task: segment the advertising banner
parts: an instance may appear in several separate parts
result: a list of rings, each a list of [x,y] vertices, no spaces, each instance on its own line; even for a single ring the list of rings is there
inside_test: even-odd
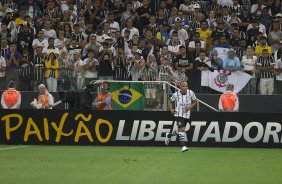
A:
[[[164,146],[165,133],[169,132],[177,127],[173,117],[169,112],[127,111],[87,111],[41,110],[0,110],[0,144],[63,145],[90,145],[123,146]],[[186,127],[189,146],[210,147],[255,147],[282,148],[282,114],[240,113],[199,113],[193,112],[191,121]],[[172,138],[172,146],[177,146],[176,137]]]

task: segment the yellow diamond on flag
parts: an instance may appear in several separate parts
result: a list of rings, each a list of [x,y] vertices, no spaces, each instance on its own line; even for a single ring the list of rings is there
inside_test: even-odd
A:
[[[119,105],[124,108],[126,108],[136,101],[143,96],[142,95],[142,94],[137,91],[136,90],[132,88],[128,88],[128,86],[124,86],[119,89],[112,92],[112,100]]]

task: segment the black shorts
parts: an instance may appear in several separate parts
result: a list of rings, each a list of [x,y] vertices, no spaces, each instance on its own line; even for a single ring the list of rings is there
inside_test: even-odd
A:
[[[186,127],[186,126],[189,121],[189,119],[181,117],[175,117],[175,120],[177,123],[178,128]]]

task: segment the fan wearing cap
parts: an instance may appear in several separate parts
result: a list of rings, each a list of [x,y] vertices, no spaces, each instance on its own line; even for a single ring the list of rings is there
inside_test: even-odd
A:
[[[280,29],[282,29],[282,14],[281,13],[277,13],[275,16],[275,21],[278,21],[280,25]]]
[[[170,32],[171,37],[173,33],[173,32],[177,31],[178,33],[178,39],[184,41],[186,41],[182,44],[188,45],[189,38],[188,33],[182,26],[181,22],[182,24],[182,22],[181,18],[177,17],[175,19],[175,26]]]
[[[5,12],[6,12],[6,14],[10,13],[11,15],[14,11],[14,10],[10,8],[7,8]]]
[[[267,43],[267,38],[265,36],[261,36],[260,38],[259,45],[258,44],[255,48],[255,51],[258,56],[262,55],[262,51],[265,49],[267,50],[270,55],[272,53],[272,49]]]
[[[277,13],[275,16],[273,16],[274,19],[273,24],[275,22],[278,22],[280,30],[282,30],[282,14],[281,13]],[[274,29],[272,24],[270,28],[269,29],[270,31]]]
[[[1,22],[2,22],[8,25],[11,21],[14,21],[13,14],[14,11],[10,8],[8,8],[4,11],[6,12],[2,15],[3,17]]]
[[[193,6],[194,15],[196,15],[202,12],[200,11],[201,9],[201,7],[199,3],[197,3],[193,4],[192,8]]]
[[[1,105],[3,109],[19,109],[21,104],[21,94],[20,92],[16,90],[16,83],[14,81],[10,81],[8,85],[8,89],[3,92],[1,99]]]

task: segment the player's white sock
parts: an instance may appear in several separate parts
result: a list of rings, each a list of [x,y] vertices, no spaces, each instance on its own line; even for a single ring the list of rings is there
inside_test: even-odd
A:
[[[186,132],[179,132],[179,138],[180,146],[185,146],[185,140]]]
[[[178,130],[175,130],[172,132],[172,136],[176,136],[180,134],[179,133]]]
[[[180,142],[185,140],[185,132],[181,132],[177,133],[179,134],[179,140]]]
[[[174,130],[174,131],[168,134],[167,137],[170,138],[173,136],[177,136],[179,134],[178,131],[179,130]]]

